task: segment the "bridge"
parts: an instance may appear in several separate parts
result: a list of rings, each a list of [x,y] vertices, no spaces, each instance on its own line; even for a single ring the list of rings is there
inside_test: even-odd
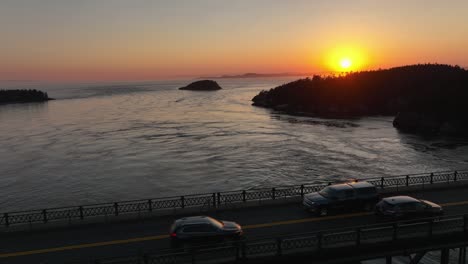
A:
[[[419,198],[431,200],[444,206],[446,214],[442,220],[427,219],[418,223],[401,223],[387,226],[377,225],[374,215],[370,211],[323,217],[315,217],[304,211],[299,202],[303,194],[323,188],[326,184],[289,186],[184,196],[63,208],[56,208],[25,212],[15,212],[5,213],[0,220],[2,236],[0,243],[0,263],[94,263],[97,258],[103,263],[169,263],[176,258],[178,262],[183,263],[195,260],[199,263],[214,261],[229,261],[242,260],[247,262],[262,261],[267,258],[278,260],[283,256],[289,259],[299,254],[313,255],[315,260],[330,259],[330,256],[342,256],[346,252],[351,252],[360,259],[366,259],[389,255],[425,252],[434,248],[465,247],[466,218],[462,215],[468,211],[468,171],[458,171],[369,179],[384,196],[399,193],[407,193]],[[244,227],[247,244],[233,245],[212,251],[206,250],[178,253],[169,250],[168,228],[175,218],[195,214],[205,214],[221,219],[237,221]],[[401,248],[390,247],[394,244]]]

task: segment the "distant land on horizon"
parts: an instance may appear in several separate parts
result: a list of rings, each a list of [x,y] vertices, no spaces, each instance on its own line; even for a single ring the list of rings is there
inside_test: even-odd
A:
[[[243,73],[245,74],[231,75],[212,76],[206,77],[200,77],[197,79],[216,79],[235,78],[250,78],[271,77],[276,77],[297,76],[311,76],[315,74],[311,73]]]
[[[305,73],[289,72],[286,72],[282,73],[251,73],[237,74],[231,75],[227,74],[218,76],[204,76],[196,78],[198,79],[218,79],[239,78],[253,78],[272,77],[278,77],[299,76],[312,76],[316,75],[325,76],[330,76],[335,75],[331,72],[325,72]],[[466,67],[460,67],[466,70],[468,70],[468,66],[464,66]],[[359,72],[361,71],[356,71]]]

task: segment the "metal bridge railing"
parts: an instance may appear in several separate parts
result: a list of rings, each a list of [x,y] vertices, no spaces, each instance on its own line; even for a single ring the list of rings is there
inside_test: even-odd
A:
[[[239,204],[253,201],[274,200],[278,200],[296,197],[300,197],[305,194],[317,191],[332,183],[325,184],[307,184],[287,186],[281,186],[270,188],[264,188],[189,195],[128,201],[123,201],[111,203],[93,204],[69,207],[52,208],[37,210],[11,212],[0,214],[0,226],[7,227],[13,225],[40,223],[47,223],[53,221],[63,221],[82,220],[86,218],[102,216],[118,216],[120,215],[160,211],[169,209],[200,208],[216,208],[225,205]],[[392,187],[427,185],[438,183],[447,183],[468,180],[468,170],[460,171],[440,172],[399,176],[381,177],[377,178],[363,179],[382,189]]]
[[[123,264],[134,263],[156,263],[160,264],[189,263],[214,263],[250,259],[256,259],[266,257],[283,256],[298,254],[311,254],[348,248],[356,248],[368,246],[376,246],[380,244],[412,242],[417,243],[433,239],[452,237],[457,234],[464,235],[468,234],[468,215],[457,215],[453,216],[439,217],[372,225],[326,230],[310,233],[291,235],[283,237],[269,238],[252,241],[242,241],[230,244],[203,246],[178,251],[174,250],[158,254],[149,254],[136,258],[111,258],[96,260],[95,263],[104,264],[119,263]]]

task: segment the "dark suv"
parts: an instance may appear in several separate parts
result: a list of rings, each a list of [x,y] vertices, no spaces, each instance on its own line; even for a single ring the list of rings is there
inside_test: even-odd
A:
[[[212,242],[219,242],[228,239],[238,240],[243,234],[241,226],[235,222],[225,221],[220,221],[210,217],[204,216],[194,216],[192,217],[187,217],[176,220],[171,227],[170,232],[171,244],[173,247],[177,247],[187,243],[195,243],[201,245]]]
[[[330,211],[357,210],[363,210],[371,211],[379,199],[376,187],[368,182],[362,181],[364,182],[357,182],[340,184],[330,185],[318,192],[311,193],[304,195],[303,204],[306,209],[315,213],[320,216],[328,215]]]

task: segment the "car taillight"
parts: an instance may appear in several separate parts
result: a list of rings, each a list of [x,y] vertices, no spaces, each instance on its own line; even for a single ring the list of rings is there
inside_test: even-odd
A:
[[[177,237],[177,234],[174,232],[173,232],[169,235],[172,237]]]

